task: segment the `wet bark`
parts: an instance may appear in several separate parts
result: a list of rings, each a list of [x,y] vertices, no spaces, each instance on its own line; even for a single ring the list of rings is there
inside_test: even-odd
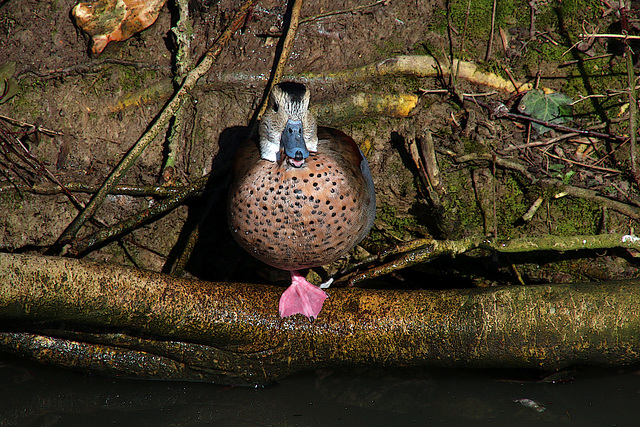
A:
[[[520,286],[440,291],[399,291],[358,289],[328,289],[330,295],[319,318],[313,323],[300,315],[280,320],[276,309],[282,288],[272,286],[207,282],[176,278],[139,270],[70,259],[17,254],[0,254],[0,351],[45,363],[106,374],[146,378],[198,380],[230,384],[264,384],[307,369],[342,366],[414,366],[535,368],[553,370],[576,364],[621,365],[640,361],[640,293],[635,283]]]

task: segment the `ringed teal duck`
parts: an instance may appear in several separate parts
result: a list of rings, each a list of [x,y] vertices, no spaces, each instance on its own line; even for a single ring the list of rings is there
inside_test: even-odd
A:
[[[234,161],[232,181],[227,208],[230,231],[239,245],[264,263],[291,272],[292,283],[282,295],[278,306],[281,318],[300,313],[312,320],[317,317],[328,295],[321,289],[307,281],[297,270],[328,264],[346,254],[365,237],[373,225],[376,207],[374,185],[366,159],[351,137],[338,130],[325,127],[317,127],[315,118],[309,110],[310,93],[301,83],[285,82],[273,87],[268,106],[259,126],[259,140],[249,140],[240,147]]]

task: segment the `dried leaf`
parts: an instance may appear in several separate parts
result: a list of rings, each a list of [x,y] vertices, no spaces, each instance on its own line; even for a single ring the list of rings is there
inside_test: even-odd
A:
[[[86,33],[92,37],[92,51],[95,56],[101,53],[110,41],[121,41],[126,40],[133,35],[140,32],[154,23],[166,0],[100,0],[92,3],[79,3],[73,8],[72,13],[78,26]]]

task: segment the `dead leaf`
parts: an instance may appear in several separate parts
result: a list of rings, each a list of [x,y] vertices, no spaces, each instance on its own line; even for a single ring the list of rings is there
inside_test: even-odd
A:
[[[79,3],[73,8],[72,13],[78,27],[92,37],[92,54],[99,55],[110,41],[123,41],[140,32],[154,23],[166,0],[101,0],[91,3]]]

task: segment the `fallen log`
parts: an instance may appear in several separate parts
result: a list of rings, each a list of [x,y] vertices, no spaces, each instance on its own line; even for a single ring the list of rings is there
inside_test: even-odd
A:
[[[301,316],[279,319],[277,308],[282,287],[231,283],[212,283],[191,279],[181,279],[135,269],[65,258],[1,253],[0,264],[0,353],[16,355],[45,363],[104,374],[146,378],[195,380],[229,384],[264,384],[301,371],[323,367],[374,366],[499,367],[553,370],[577,364],[618,365],[638,363],[640,352],[640,291],[634,282],[592,284],[519,286],[432,291],[373,290],[356,288],[328,289],[330,295],[319,318],[312,322]]]

